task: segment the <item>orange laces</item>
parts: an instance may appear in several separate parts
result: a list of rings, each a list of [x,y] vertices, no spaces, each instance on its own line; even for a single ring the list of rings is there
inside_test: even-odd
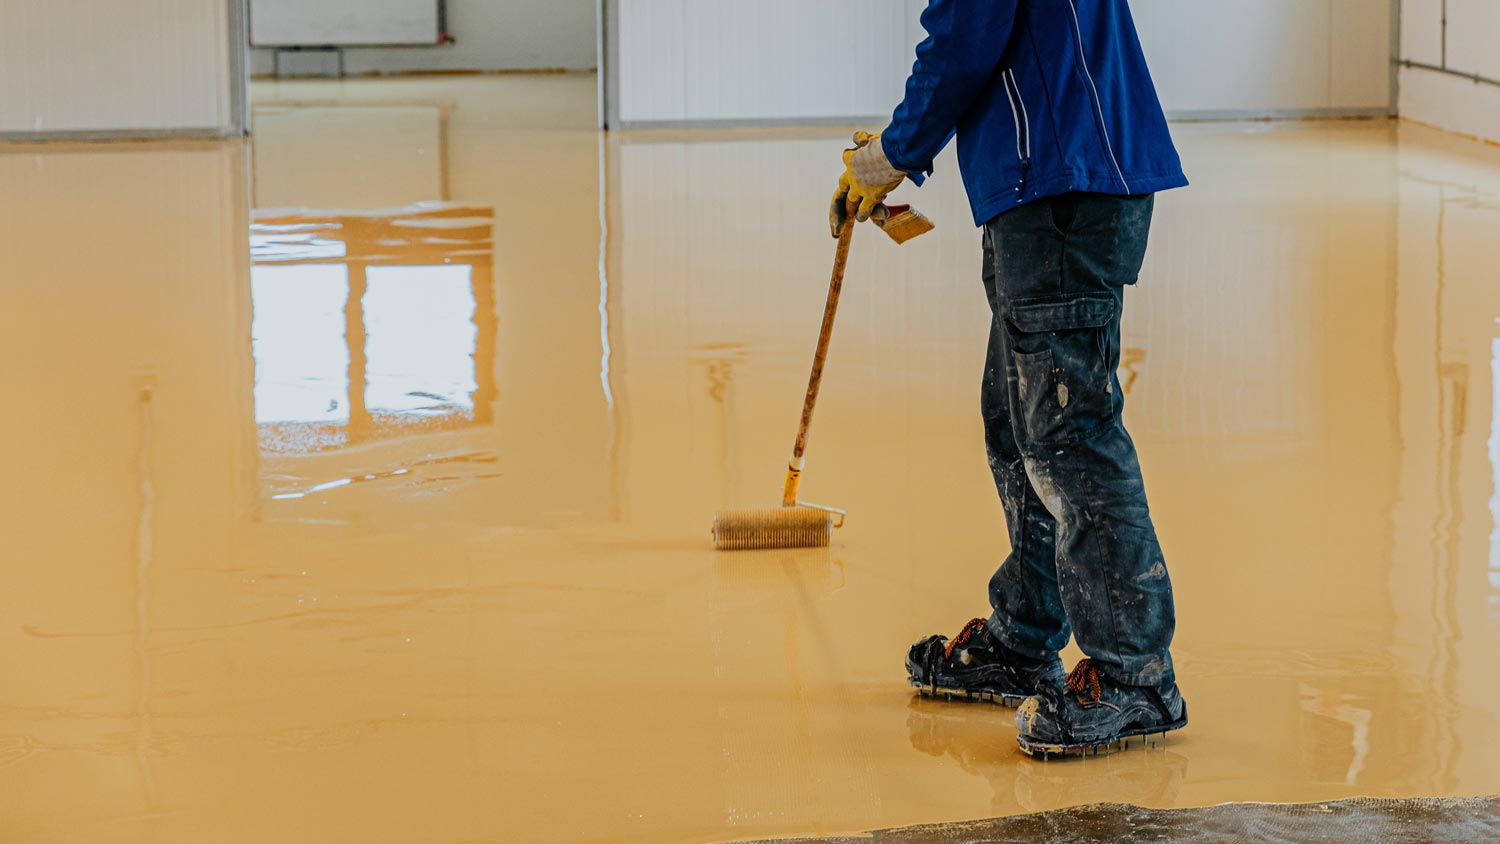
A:
[[[981,618],[975,618],[966,624],[959,634],[947,643],[945,650],[945,659],[951,659],[955,650],[965,645],[976,635],[984,631],[987,622]]]
[[[1086,658],[1077,663],[1066,679],[1067,689],[1076,696],[1080,704],[1087,706],[1100,701],[1102,692],[1100,681],[1102,670],[1095,666],[1090,658]],[[1084,694],[1087,689],[1092,699],[1085,699]]]

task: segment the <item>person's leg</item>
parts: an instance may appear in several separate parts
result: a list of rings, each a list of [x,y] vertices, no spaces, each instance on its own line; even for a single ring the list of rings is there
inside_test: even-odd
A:
[[[1012,550],[990,580],[989,591],[993,613],[988,621],[990,632],[1005,646],[1034,659],[1050,658],[1065,646],[1071,634],[1058,585],[1055,540],[1057,524],[1031,486],[1013,431],[1007,373],[1011,369],[1003,306],[999,297],[998,262],[991,227],[984,230],[983,283],[993,316],[982,384],[981,407],[989,463],[1004,510]],[[1019,248],[1026,237],[1023,226],[1006,226],[1010,248]],[[1045,244],[1051,237],[1042,237],[1037,243]]]
[[[1045,686],[1061,684],[1063,674],[1057,652],[1068,642],[1069,632],[1055,564],[1056,522],[1032,489],[1014,434],[1006,372],[1011,368],[997,273],[1001,263],[995,252],[992,230],[987,227],[984,234],[984,284],[993,315],[981,400],[988,456],[1009,529],[1011,553],[990,580],[991,617],[972,620],[953,638],[933,634],[910,647],[906,662],[910,683],[926,695],[985,700],[1016,705]]]
[[[1122,422],[1123,396],[1116,373],[1120,354],[1119,330],[1124,287],[1136,281],[1144,255],[1154,198],[1072,194],[1034,203],[998,217],[987,226],[995,261],[992,306],[1000,316],[1012,434],[1033,493],[1056,522],[1056,574],[1063,608],[1079,644],[1097,669],[1119,685],[1165,687],[1174,680],[1169,648],[1176,624],[1171,585],[1149,512],[1135,447]],[[1017,581],[1046,583],[1041,566],[1017,569]],[[999,596],[1006,607],[1029,607],[1028,598],[1012,598],[1008,587]]]

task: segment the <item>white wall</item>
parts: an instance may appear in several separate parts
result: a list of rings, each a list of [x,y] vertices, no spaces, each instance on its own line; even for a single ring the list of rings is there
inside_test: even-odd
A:
[[[1391,0],[1135,0],[1130,4],[1164,105],[1177,116],[1231,112],[1270,114],[1286,112],[1385,112],[1391,110],[1393,19]]]
[[[80,133],[154,134],[159,133],[231,134],[238,126],[235,80],[240,76],[231,46],[232,0],[135,0],[131,2],[88,0],[0,0],[0,134],[41,135]]]
[[[1402,0],[1401,60],[1430,67],[1403,66],[1400,73],[1400,113],[1404,117],[1492,141],[1500,141],[1500,1],[1481,0]],[[1472,75],[1477,74],[1491,81],[1476,83]],[[1444,7],[1447,13],[1447,25],[1443,24]],[[1469,75],[1464,78],[1445,71]]]
[[[902,85],[922,32],[917,20],[926,0],[821,0],[815,4],[788,0],[611,0],[614,25],[611,94],[615,115],[625,124],[850,119],[888,116],[901,97]],[[1387,113],[1391,107],[1392,0],[1136,0],[1131,5],[1167,110],[1180,117],[1223,114]],[[861,73],[849,72],[856,57],[863,63]]]
[[[924,4],[910,0],[762,0],[756,4],[726,0],[611,0],[617,7],[615,14],[619,118],[627,122],[755,121],[760,119],[807,120],[834,117],[888,115],[899,100],[914,45],[922,38],[916,18]]]
[[[351,49],[346,51],[346,72],[352,74],[376,72],[389,73],[434,70],[464,70],[591,69],[597,66],[596,0],[448,0],[447,28],[457,43],[443,46],[376,49]],[[283,73],[322,73],[324,56],[312,54],[283,57]],[[256,49],[252,51],[252,72],[259,75],[272,73],[272,50]]]

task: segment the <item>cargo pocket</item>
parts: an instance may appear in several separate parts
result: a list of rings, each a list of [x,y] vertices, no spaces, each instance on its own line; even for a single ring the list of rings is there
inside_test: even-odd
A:
[[[1012,305],[1006,319],[1010,350],[1016,369],[1019,419],[1028,444],[1043,445],[1075,441],[1091,434],[1113,419],[1112,383],[1108,369],[1107,331],[1116,312],[1114,299],[1096,296],[1071,296],[1021,300]]]

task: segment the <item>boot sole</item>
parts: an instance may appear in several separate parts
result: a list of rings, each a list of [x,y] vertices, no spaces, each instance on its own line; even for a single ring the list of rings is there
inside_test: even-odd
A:
[[[1127,730],[1107,741],[1095,743],[1061,744],[1034,741],[1018,734],[1017,739],[1022,751],[1033,758],[1049,759],[1054,757],[1071,758],[1106,755],[1128,749],[1131,739],[1139,738],[1141,747],[1150,746],[1150,736],[1160,736],[1164,741],[1166,733],[1181,729],[1189,723],[1185,705],[1181,719],[1167,724],[1155,725]]]
[[[910,685],[916,688],[922,697],[951,701],[992,703],[1008,708],[1017,708],[1028,696],[981,690],[970,690],[933,686],[909,680]]]

